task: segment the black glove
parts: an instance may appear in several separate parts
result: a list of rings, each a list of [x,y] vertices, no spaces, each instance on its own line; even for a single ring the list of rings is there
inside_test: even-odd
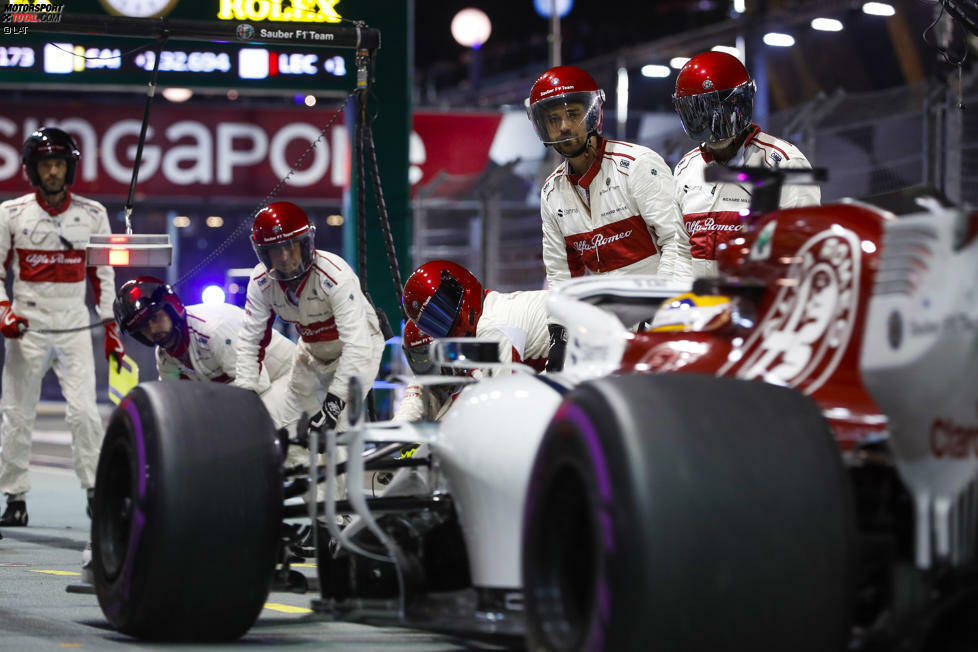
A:
[[[567,337],[567,330],[563,326],[551,323],[547,325],[550,336],[550,345],[545,370],[548,372],[558,372],[562,370],[566,351]]]
[[[321,431],[331,430],[335,428],[340,413],[343,409],[345,405],[345,401],[331,393],[327,393],[320,411],[313,415],[309,423],[309,427]]]

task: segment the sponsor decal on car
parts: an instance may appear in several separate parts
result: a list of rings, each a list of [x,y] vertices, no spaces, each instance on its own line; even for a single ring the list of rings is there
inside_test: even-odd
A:
[[[837,368],[852,334],[858,301],[858,291],[861,250],[858,236],[850,230],[837,228],[820,232],[812,237],[799,248],[771,306],[761,322],[744,345],[741,356],[727,363],[720,371],[721,376],[739,362],[736,377],[748,379],[758,379],[794,387],[806,394],[811,394],[820,388]]]

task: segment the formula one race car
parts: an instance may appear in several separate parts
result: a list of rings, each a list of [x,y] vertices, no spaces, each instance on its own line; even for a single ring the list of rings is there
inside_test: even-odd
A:
[[[564,372],[538,376],[513,364],[497,372],[495,343],[444,341],[436,345],[441,365],[482,366],[495,373],[465,387],[439,424],[365,423],[356,404],[349,433],[325,435],[326,464],[307,473],[324,484],[325,499],[309,506],[284,503],[308,490],[308,479],[282,467],[286,443],[252,393],[216,384],[146,383],[131,392],[111,418],[99,463],[93,525],[95,583],[100,605],[113,627],[150,639],[232,639],[245,633],[258,616],[274,576],[287,569],[290,531],[283,520],[311,513],[319,577],[316,610],[330,617],[514,637],[514,644],[536,650],[810,650],[973,649],[976,639],[978,511],[978,215],[924,201],[902,216],[867,204],[850,202],[750,214],[746,231],[720,254],[721,277],[689,283],[652,277],[585,278],[552,294],[549,307],[569,332]],[[339,501],[331,479],[345,473],[347,497]],[[379,492],[367,490],[379,473],[394,476]],[[347,447],[347,461],[335,463],[337,446]]]

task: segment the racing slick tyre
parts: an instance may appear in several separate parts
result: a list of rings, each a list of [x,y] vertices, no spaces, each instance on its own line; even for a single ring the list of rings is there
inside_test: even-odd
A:
[[[254,392],[221,384],[171,381],[143,383],[132,390],[113,413],[104,438],[97,470],[92,527],[94,582],[99,603],[110,624],[123,633],[154,640],[216,641],[237,639],[256,621],[267,596],[275,567],[283,504],[283,475],[280,449],[271,419]]]
[[[532,650],[667,650],[700,651],[773,649],[822,652],[847,649],[854,582],[856,535],[850,488],[832,433],[813,402],[792,390],[762,383],[691,375],[613,376],[581,385],[568,394],[545,433],[531,474],[524,516],[523,573],[528,648]]]

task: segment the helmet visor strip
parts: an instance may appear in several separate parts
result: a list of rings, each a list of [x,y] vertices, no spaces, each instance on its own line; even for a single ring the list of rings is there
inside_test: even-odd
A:
[[[464,292],[462,286],[451,276],[443,274],[441,282],[435,292],[421,309],[418,321],[418,327],[423,331],[434,337],[446,337],[450,335],[457,320]]]
[[[530,106],[530,118],[539,137],[544,144],[549,145],[568,141],[597,130],[603,97],[603,91],[574,92],[563,94],[550,99],[541,100]],[[566,133],[568,127],[573,128],[573,133]]]
[[[674,98],[674,104],[679,113],[685,131],[691,139],[704,142],[716,142],[737,136],[750,126],[752,118],[752,107],[755,87],[752,80],[729,90],[715,91]]]
[[[312,264],[313,237],[310,231],[288,240],[272,244],[262,244],[252,243],[259,260],[265,265],[270,278],[279,281],[289,281],[299,278],[307,272]],[[284,274],[273,266],[271,259],[271,252],[281,247],[290,247],[297,241],[300,245],[301,263],[293,273]]]

